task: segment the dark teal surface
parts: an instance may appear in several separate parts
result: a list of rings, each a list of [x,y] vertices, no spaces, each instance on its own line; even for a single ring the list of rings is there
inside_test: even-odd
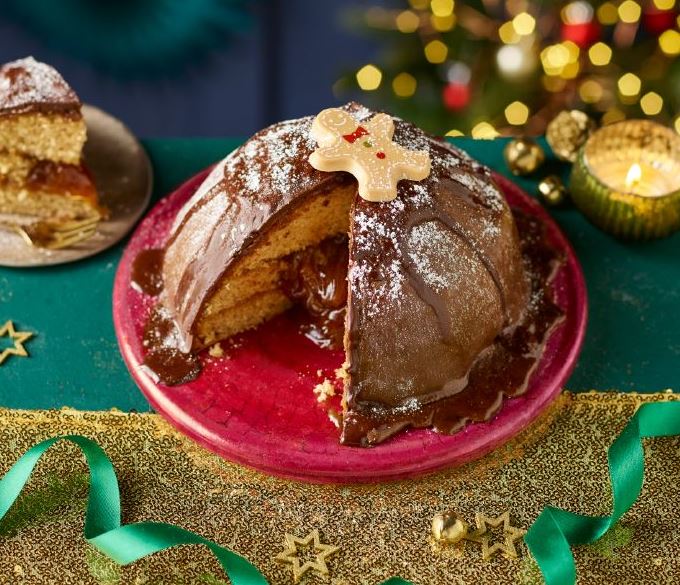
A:
[[[118,351],[111,316],[111,295],[113,278],[124,243],[98,256],[74,264],[40,269],[0,269],[0,324],[11,318],[19,329],[33,331],[37,335],[25,344],[31,355],[30,359],[11,357],[0,369],[0,405],[17,408],[49,408],[70,406],[81,409],[103,409],[110,408],[148,410],[148,405],[130,377]],[[576,370],[567,387],[576,391],[595,389],[649,392],[669,389],[680,391],[680,234],[664,240],[648,243],[621,243],[592,227],[575,209],[568,207],[551,212],[571,241],[584,268],[589,293],[590,317],[585,345]],[[235,139],[144,140],[155,169],[154,202],[172,190],[180,182],[223,156],[240,142]],[[501,152],[506,140],[486,141],[459,139],[455,143],[480,160],[507,175]],[[567,169],[549,161],[539,175],[549,172],[566,173]],[[536,179],[516,181],[532,194],[536,189]]]

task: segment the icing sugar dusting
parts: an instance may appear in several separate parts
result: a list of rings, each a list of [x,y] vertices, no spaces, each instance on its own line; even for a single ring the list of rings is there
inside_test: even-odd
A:
[[[32,56],[8,63],[0,67],[0,108],[8,110],[16,110],[27,109],[32,105],[39,104],[72,105],[79,108],[79,101],[77,96],[55,69],[47,64],[36,61]]]

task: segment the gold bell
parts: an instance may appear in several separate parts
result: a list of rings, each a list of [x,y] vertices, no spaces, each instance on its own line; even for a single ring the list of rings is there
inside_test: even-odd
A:
[[[463,540],[466,536],[468,532],[468,525],[457,513],[450,511],[438,513],[433,517],[432,524],[432,535],[436,542],[446,544],[454,544]]]
[[[545,161],[545,153],[535,140],[525,137],[512,139],[506,146],[503,151],[505,160],[511,172],[516,175],[527,175],[535,171]]]
[[[550,206],[559,206],[566,200],[567,194],[567,190],[560,178],[554,175],[551,175],[544,178],[538,185],[538,190],[541,198],[545,205]]]

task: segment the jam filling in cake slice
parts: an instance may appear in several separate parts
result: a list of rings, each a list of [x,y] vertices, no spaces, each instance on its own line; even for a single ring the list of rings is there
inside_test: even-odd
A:
[[[75,93],[54,68],[29,57],[3,65],[0,69],[0,213],[25,215],[46,219],[80,219],[105,214],[105,210],[99,206],[96,188],[92,179],[82,163],[83,149],[86,139],[86,128],[81,112],[81,103]]]
[[[521,394],[541,357],[548,334],[563,316],[553,299],[550,282],[561,258],[547,241],[540,221],[512,212],[488,171],[457,149],[396,118],[392,140],[400,148],[427,153],[432,164],[426,179],[398,181],[395,199],[370,201],[359,195],[361,183],[345,171],[320,172],[309,163],[318,143],[312,136],[313,117],[279,123],[260,132],[216,166],[176,218],[164,250],[138,258],[156,266],[155,289],[160,299],[145,332],[146,365],[163,384],[184,383],[200,374],[200,351],[294,307],[309,315],[303,333],[323,347],[344,347],[346,361],[342,375],[344,387],[341,441],[347,445],[374,446],[408,427],[429,427],[444,433],[455,432],[468,421],[486,420],[499,410],[504,397]],[[353,103],[341,108],[355,120],[358,128],[347,136],[364,139],[375,113]]]

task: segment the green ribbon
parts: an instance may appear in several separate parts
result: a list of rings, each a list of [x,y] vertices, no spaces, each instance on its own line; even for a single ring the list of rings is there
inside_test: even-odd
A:
[[[4,517],[24,488],[41,456],[54,444],[63,439],[79,446],[86,458],[90,473],[90,485],[84,530],[85,538],[89,543],[118,564],[126,565],[165,549],[184,544],[203,544],[211,550],[234,585],[268,585],[267,581],[254,565],[240,555],[194,533],[174,525],[155,522],[143,522],[121,526],[120,492],[114,468],[109,458],[99,445],[86,437],[75,435],[53,437],[35,445],[22,456],[0,481],[0,521]],[[382,585],[413,585],[397,577],[386,580]]]
[[[77,434],[49,439],[34,446],[22,456],[0,481],[0,520],[4,517],[22,491],[40,457],[57,441],[66,440],[78,445],[85,455],[90,471],[90,486],[84,532],[88,542],[117,563],[125,565],[165,549],[184,544],[203,544],[211,550],[234,585],[269,585],[254,565],[241,556],[194,533],[170,524],[151,522],[121,525],[120,494],[115,470],[107,454],[93,441]],[[611,516],[597,517],[583,516],[553,507],[546,507],[527,532],[525,540],[548,585],[569,585],[575,583],[576,571],[570,545],[591,543],[603,536],[630,508],[640,495],[644,477],[644,453],[641,439],[680,434],[680,402],[646,404],[640,407],[608,451],[608,459],[613,498],[613,510]],[[398,577],[386,580],[382,585],[413,585]]]
[[[267,585],[267,581],[254,565],[241,556],[194,533],[170,524],[151,522],[121,525],[120,495],[117,478],[112,463],[105,453],[95,442],[82,436],[70,435],[49,439],[34,446],[25,453],[0,481],[0,520],[4,517],[23,489],[40,457],[57,441],[66,440],[78,445],[85,455],[90,471],[90,486],[84,531],[85,537],[90,544],[119,564],[125,565],[162,550],[182,544],[201,544],[207,546],[216,557],[234,585]]]
[[[602,537],[632,506],[640,495],[644,477],[644,455],[642,439],[680,434],[680,402],[651,403],[641,406],[608,450],[608,462],[613,501],[613,509],[610,516],[594,517],[584,516],[553,507],[546,507],[526,533],[525,542],[538,565],[548,585],[570,585],[576,582],[576,570],[570,545],[591,543]]]

